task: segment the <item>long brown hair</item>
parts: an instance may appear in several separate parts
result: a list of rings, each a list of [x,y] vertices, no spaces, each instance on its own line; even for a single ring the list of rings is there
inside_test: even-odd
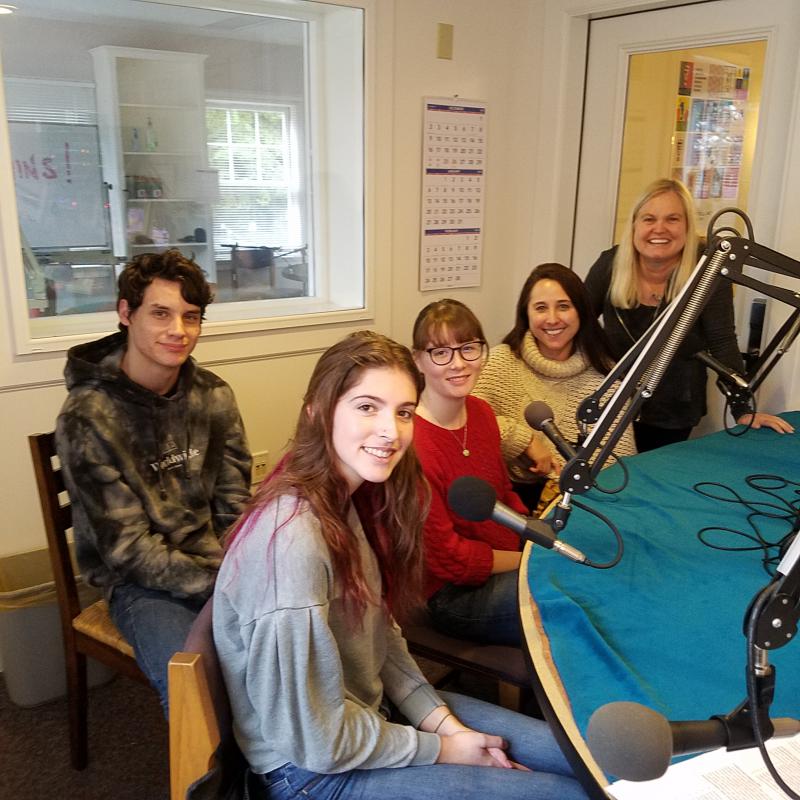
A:
[[[397,369],[408,375],[416,389],[418,399],[421,389],[421,377],[407,348],[380,334],[368,330],[351,334],[327,350],[320,358],[311,376],[289,450],[273,473],[258,488],[242,516],[227,534],[225,544],[229,549],[240,533],[252,529],[250,522],[272,501],[286,494],[307,502],[320,523],[321,532],[331,554],[336,574],[342,586],[345,604],[358,620],[369,602],[384,601],[395,616],[402,618],[421,602],[422,558],[422,526],[427,513],[430,493],[412,444],[384,483],[364,483],[352,496],[366,535],[376,555],[382,577],[384,598],[375,598],[366,584],[355,541],[347,522],[350,494],[346,480],[339,472],[332,438],[334,413],[339,399],[360,380],[367,370],[385,368]]]
[[[587,290],[581,279],[574,271],[563,265],[556,263],[543,263],[533,269],[523,286],[516,306],[514,327],[502,340],[518,358],[522,358],[522,347],[525,336],[529,330],[528,306],[532,289],[541,280],[548,279],[559,283],[569,298],[578,314],[580,324],[579,329],[573,340],[575,349],[581,352],[588,363],[600,374],[607,374],[613,365],[613,360],[610,355],[605,336],[592,310]]]

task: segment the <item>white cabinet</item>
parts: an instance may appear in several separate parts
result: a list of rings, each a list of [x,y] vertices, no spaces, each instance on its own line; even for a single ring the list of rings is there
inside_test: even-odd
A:
[[[216,281],[214,256],[212,203],[216,200],[218,189],[217,172],[207,168],[207,155],[203,64],[206,56],[199,54],[108,46],[92,49],[94,65],[104,178],[108,184],[114,255],[126,259],[144,252],[176,247],[195,259],[206,272],[210,281]]]

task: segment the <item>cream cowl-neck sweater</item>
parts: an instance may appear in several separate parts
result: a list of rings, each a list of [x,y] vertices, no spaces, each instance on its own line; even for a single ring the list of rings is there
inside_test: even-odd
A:
[[[524,419],[525,408],[533,401],[544,401],[552,408],[556,424],[569,441],[576,442],[579,434],[576,418],[576,411],[581,402],[599,387],[605,377],[590,366],[582,353],[577,351],[564,361],[557,361],[543,356],[533,335],[527,331],[522,344],[522,358],[517,357],[508,345],[500,344],[491,349],[490,355],[474,390],[475,395],[487,401],[494,411],[500,428],[502,452],[514,479],[531,475],[521,459],[534,433]],[[629,427],[617,443],[615,453],[619,456],[632,455],[636,453],[632,431]]]

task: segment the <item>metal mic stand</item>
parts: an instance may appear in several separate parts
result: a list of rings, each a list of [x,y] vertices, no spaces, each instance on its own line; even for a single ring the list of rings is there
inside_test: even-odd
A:
[[[557,534],[566,526],[571,509],[571,495],[587,493],[628,425],[636,418],[642,404],[651,396],[680,347],[720,282],[725,279],[757,290],[796,309],[774,337],[748,376],[748,392],[755,391],[800,332],[800,293],[767,283],[744,273],[747,266],[800,279],[800,262],[753,241],[750,221],[741,209],[727,208],[715,214],[709,225],[709,245],[682,290],[610,372],[597,390],[582,401],[576,415],[579,426],[593,424],[591,432],[577,448],[575,456],[566,463],[560,474],[559,487],[563,496],[553,512],[552,524]],[[750,238],[723,235],[731,228],[712,229],[717,218],[724,213],[738,214],[745,222]],[[606,401],[602,400],[619,380],[619,385]]]
[[[765,740],[771,737],[774,731],[769,715],[769,708],[773,699],[775,682],[775,668],[768,663],[768,651],[785,646],[795,636],[800,615],[800,536],[796,535],[792,543],[778,566],[776,578],[754,597],[745,615],[744,630],[748,645],[748,653],[746,675],[747,699],[740,707],[721,719],[729,731],[735,746],[728,745],[728,751],[748,746],[749,733],[753,734],[767,768],[774,780],[789,797],[800,800],[800,796],[787,785],[777,772],[764,745]]]

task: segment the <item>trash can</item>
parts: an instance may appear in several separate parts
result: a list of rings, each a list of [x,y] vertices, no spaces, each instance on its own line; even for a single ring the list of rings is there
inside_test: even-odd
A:
[[[64,695],[66,691],[66,675],[63,650],[63,640],[54,582],[47,548],[0,557],[0,652],[2,656],[3,674],[10,699],[18,706],[33,706]],[[108,681],[114,674],[113,670],[91,659],[87,659],[88,685],[96,685]],[[98,590],[79,582],[79,594],[82,606],[89,605],[100,597]]]

